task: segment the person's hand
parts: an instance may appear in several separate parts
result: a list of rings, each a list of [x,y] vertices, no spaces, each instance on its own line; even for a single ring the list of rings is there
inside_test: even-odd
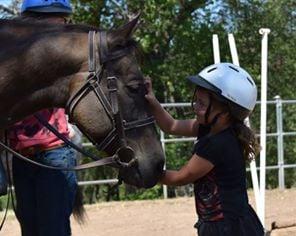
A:
[[[146,75],[145,80],[144,82],[147,90],[147,95],[146,93],[145,97],[150,104],[154,102],[156,100],[153,90],[152,85],[152,81],[150,77],[148,75],[147,77]]]

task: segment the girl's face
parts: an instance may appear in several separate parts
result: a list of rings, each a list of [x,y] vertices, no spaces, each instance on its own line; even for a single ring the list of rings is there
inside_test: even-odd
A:
[[[212,99],[210,99],[210,95],[209,91],[206,90],[201,88],[197,88],[194,95],[193,99],[193,103],[192,103],[195,114],[196,112],[197,119],[200,124],[206,124],[212,121],[215,117],[219,113],[227,111],[226,107],[219,102],[215,99],[214,100],[215,95],[213,93],[212,95]],[[209,112],[208,118],[207,122],[205,116],[209,106],[210,106],[210,110]]]
[[[193,99],[193,109],[197,116],[197,120],[200,121],[198,122],[204,124],[205,122],[205,116],[208,106],[209,108],[210,102],[209,94],[206,90],[199,88],[197,89],[196,90]]]

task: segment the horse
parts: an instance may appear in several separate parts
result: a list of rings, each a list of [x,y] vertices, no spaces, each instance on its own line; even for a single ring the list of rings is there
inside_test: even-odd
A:
[[[154,186],[160,177],[163,170],[164,156],[154,124],[152,124],[148,106],[145,100],[145,88],[144,79],[136,60],[135,50],[136,46],[132,36],[138,21],[138,16],[119,28],[106,31],[101,31],[94,27],[82,25],[55,25],[33,22],[29,23],[18,19],[0,20],[0,129],[6,129],[16,122],[42,109],[58,107],[66,109],[71,122],[77,125],[82,132],[98,147],[104,149],[110,156],[121,150],[120,146],[124,143],[130,149],[124,149],[120,158],[122,162],[128,162],[135,157],[137,163],[124,168],[119,168],[119,177],[126,183],[141,188],[149,188]],[[132,149],[133,155],[128,151]]]

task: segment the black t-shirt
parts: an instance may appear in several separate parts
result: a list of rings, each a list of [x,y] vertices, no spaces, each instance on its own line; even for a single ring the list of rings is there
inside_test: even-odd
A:
[[[216,221],[225,218],[234,219],[244,214],[248,207],[248,198],[246,190],[246,178],[245,161],[243,155],[242,149],[232,127],[230,127],[212,136],[205,135],[197,140],[194,149],[194,153],[203,158],[211,162],[215,167],[207,174],[194,183],[194,188],[196,203],[196,209],[200,219],[207,221]]]

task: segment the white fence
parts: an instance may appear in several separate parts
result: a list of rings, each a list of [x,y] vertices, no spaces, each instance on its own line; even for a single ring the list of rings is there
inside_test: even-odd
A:
[[[267,137],[277,137],[277,165],[267,165],[265,170],[271,170],[278,169],[278,186],[281,190],[285,188],[285,169],[292,168],[296,168],[296,160],[294,164],[285,164],[284,153],[284,136],[296,136],[296,131],[284,131],[283,126],[283,114],[282,109],[283,105],[287,105],[292,104],[296,105],[296,100],[282,100],[279,96],[275,96],[275,100],[267,101],[267,105],[274,105],[276,109],[276,132],[272,133],[266,133]],[[160,131],[160,135],[162,146],[165,153],[166,145],[167,143],[186,142],[193,142],[196,138],[167,138],[166,140],[164,133]],[[84,181],[79,182],[79,185],[104,184],[113,184],[118,181],[115,179],[108,179],[104,180]],[[167,108],[178,107],[188,107],[192,105],[189,103],[167,103],[162,105]],[[163,186],[164,198],[168,197],[167,196],[167,190],[166,186]],[[83,146],[91,146],[91,143],[84,143]],[[256,169],[259,170],[259,167]],[[249,171],[249,168],[246,169]],[[260,102],[257,103],[260,104]]]

